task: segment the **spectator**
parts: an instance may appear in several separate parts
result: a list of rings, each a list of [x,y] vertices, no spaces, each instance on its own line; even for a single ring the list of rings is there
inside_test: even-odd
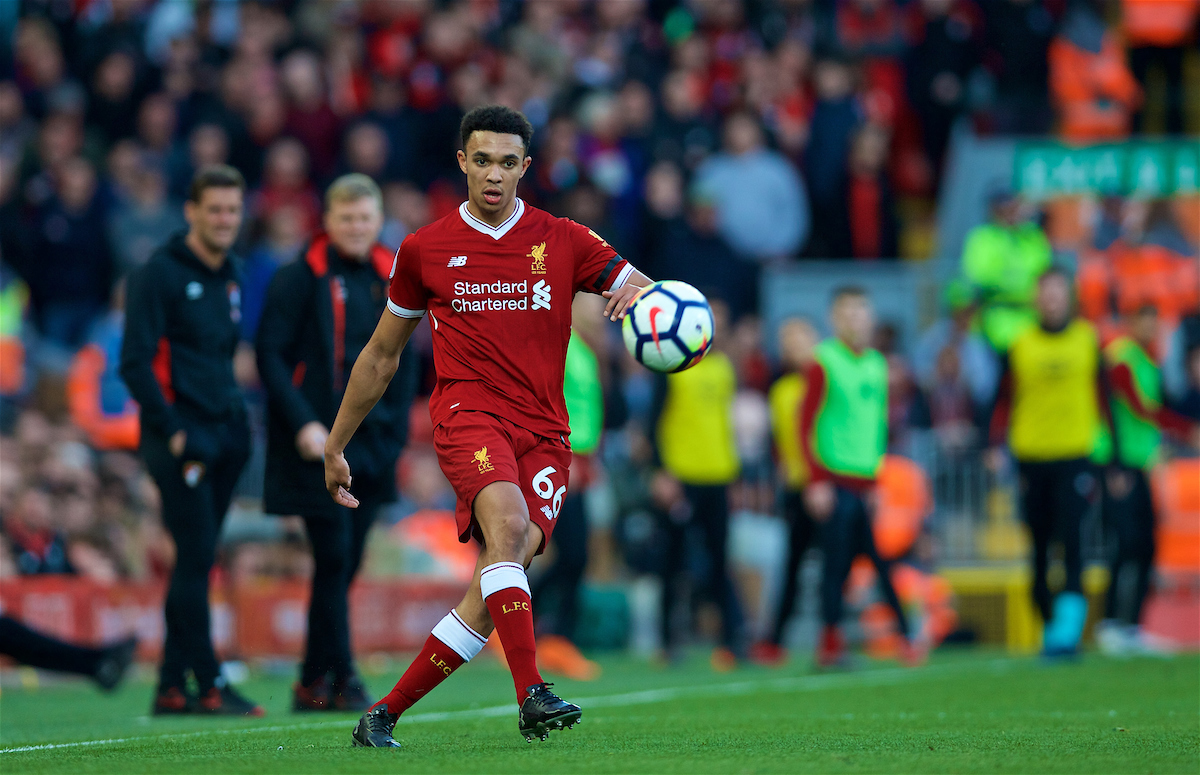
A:
[[[266,239],[252,251],[247,259],[243,274],[242,311],[242,337],[249,342],[254,342],[265,301],[267,288],[272,277],[279,268],[296,260],[310,232],[305,226],[305,214],[296,206],[286,205],[273,210],[265,225]]]
[[[1050,85],[1059,121],[1059,132],[1067,141],[1080,142],[1120,139],[1129,135],[1132,115],[1141,103],[1142,90],[1125,64],[1125,53],[1119,38],[1106,27],[1102,14],[1101,0],[1075,0],[1049,50]]]
[[[278,140],[270,148],[267,153],[262,185],[254,198],[253,211],[257,219],[266,222],[276,210],[286,206],[295,208],[302,215],[302,228],[308,234],[320,227],[320,201],[315,187],[309,178],[309,157],[304,145],[291,137]]]
[[[887,169],[890,134],[883,126],[868,122],[855,135],[850,149],[848,186],[846,209],[849,215],[851,256],[862,259],[895,258],[898,252],[898,229],[894,197]]]
[[[1025,208],[1019,198],[1006,188],[997,186],[990,194],[990,221],[971,229],[964,244],[962,261],[963,275],[971,285],[981,304],[980,323],[984,334],[997,353],[1004,353],[1018,334],[1034,321],[1033,302],[1036,293],[1037,279],[1051,264],[1051,248],[1046,235],[1037,224],[1027,219]]]
[[[429,198],[418,188],[409,183],[389,183],[383,187],[385,222],[379,241],[393,249],[398,249],[405,236],[432,221]]]
[[[1146,84],[1152,68],[1160,69],[1165,83],[1165,129],[1168,134],[1180,134],[1184,133],[1183,106],[1184,59],[1190,40],[1194,44],[1197,21],[1200,14],[1200,4],[1193,0],[1122,0],[1123,40],[1129,47],[1129,64],[1134,77],[1140,84]],[[1144,114],[1139,113],[1135,120],[1142,119]],[[1146,132],[1143,119],[1141,129]]]
[[[77,157],[61,165],[57,175],[55,196],[37,212],[34,261],[20,270],[30,288],[33,315],[36,327],[48,343],[71,350],[82,344],[92,322],[108,302],[113,264],[107,240],[97,237],[104,234],[107,223],[104,204],[97,192],[96,172],[90,162]]]
[[[814,77],[817,99],[811,122],[811,134],[804,158],[804,164],[812,205],[812,235],[806,254],[820,258],[853,255],[850,234],[849,215],[845,209],[848,200],[847,183],[851,141],[864,117],[864,111],[854,92],[855,73],[846,62],[833,58],[825,58],[816,63]]]
[[[994,130],[999,133],[1042,134],[1050,129],[1052,117],[1048,93],[1048,50],[1055,31],[1055,21],[1049,4],[1032,0],[998,0],[982,4],[985,17],[984,65],[994,81],[994,95],[991,116]]]
[[[713,155],[697,172],[698,185],[714,199],[721,233],[743,260],[763,263],[793,256],[803,247],[810,228],[809,206],[803,183],[794,167],[780,154],[766,148],[762,129],[757,119],[747,113],[735,113],[726,121],[724,129],[724,152]]]
[[[637,245],[640,264],[644,264],[651,277],[672,277],[671,271],[658,262],[665,257],[670,244],[668,234],[674,223],[683,217],[685,205],[684,182],[683,172],[675,162],[661,161],[651,167],[643,182],[643,211],[640,215],[640,231]]]
[[[149,96],[141,103],[137,121],[137,136],[147,160],[165,174],[169,157],[171,153],[177,124],[177,116],[175,107],[168,95],[161,93]]]
[[[1156,306],[1167,326],[1173,327],[1180,317],[1200,307],[1200,279],[1193,249],[1173,221],[1171,210],[1166,200],[1130,200],[1122,209],[1121,236],[1111,243],[1103,256],[1081,263],[1078,276],[1079,297],[1083,315],[1101,325],[1111,324],[1115,315],[1130,315],[1146,304]]]
[[[194,127],[189,134],[186,148],[177,148],[170,158],[168,164],[168,171],[170,182],[170,194],[173,199],[181,200],[185,197],[192,178],[197,170],[206,166],[228,163],[230,154],[230,141],[229,134],[224,127],[217,123],[201,123]]]
[[[970,387],[965,378],[958,350],[948,344],[938,352],[933,375],[928,384],[925,394],[930,416],[930,423],[940,448],[949,457],[960,456],[976,442],[978,436],[977,431],[978,404],[973,400]]]
[[[581,120],[586,132],[581,138],[579,159],[586,175],[609,199],[616,223],[628,223],[637,218],[640,191],[637,182],[644,174],[645,162],[639,144],[627,141],[623,135],[626,128],[618,97],[604,94],[589,97],[580,108]]]
[[[53,106],[82,97],[82,88],[70,78],[58,33],[49,21],[42,17],[28,16],[18,22],[13,48],[16,80],[25,96],[27,106],[31,114],[39,120],[45,118],[55,110]]]
[[[1200,422],[1200,346],[1193,345],[1185,354],[1186,380],[1186,385],[1180,399],[1176,402],[1175,407],[1180,414],[1196,422]]]
[[[320,176],[330,175],[333,171],[338,152],[341,122],[329,106],[321,72],[321,62],[316,53],[306,49],[298,49],[287,56],[282,62],[280,75],[287,95],[286,130],[300,140],[311,158],[314,172]]]
[[[37,124],[26,114],[23,96],[13,81],[0,81],[0,158],[6,166],[12,167],[16,165],[30,140],[37,134]]]
[[[693,189],[683,217],[672,215],[659,222],[651,253],[646,256],[659,277],[682,280],[709,291],[709,295],[727,302],[732,316],[739,317],[754,310],[755,276],[752,264],[739,260],[719,230],[719,217],[714,203],[706,191]],[[658,195],[666,198],[674,193],[664,192]],[[669,186],[673,183],[663,182],[659,186]],[[660,202],[664,207],[670,203]]]
[[[92,82],[87,118],[88,124],[99,130],[107,144],[132,136],[135,130],[138,113],[137,106],[141,96],[138,92],[138,62],[133,54],[123,50],[116,50],[106,56],[97,66]]]
[[[154,250],[174,232],[185,227],[178,203],[168,200],[164,175],[158,167],[144,166],[136,174],[130,198],[116,207],[110,219],[108,233],[118,275],[123,275],[143,265]]]
[[[940,178],[952,126],[967,107],[967,91],[968,81],[978,63],[983,24],[976,6],[968,0],[919,0],[915,41],[908,49],[906,61],[907,92],[914,110],[919,119],[925,152],[936,180]]]
[[[13,507],[4,519],[3,528],[15,559],[18,570],[22,575],[74,573],[68,557],[66,537],[54,523],[50,493],[41,485],[23,489],[15,500]]]
[[[697,75],[681,70],[675,70],[665,77],[660,88],[663,109],[653,133],[652,146],[652,156],[655,161],[670,161],[690,171],[694,169],[718,147],[718,135],[716,130],[703,114],[702,86]]]
[[[379,181],[389,180],[392,176],[391,161],[391,150],[388,136],[381,126],[372,122],[361,122],[346,132],[344,142],[344,165],[347,172],[355,172],[367,175]]]
[[[918,382],[927,390],[932,390],[938,379],[940,372],[949,366],[942,363],[945,349],[951,349],[956,355],[957,368],[968,387],[971,402],[979,408],[989,404],[994,394],[998,377],[998,366],[995,354],[984,337],[974,329],[978,306],[972,289],[965,281],[955,280],[948,284],[943,293],[943,305],[947,314],[927,329],[917,343],[913,357],[913,366]]]

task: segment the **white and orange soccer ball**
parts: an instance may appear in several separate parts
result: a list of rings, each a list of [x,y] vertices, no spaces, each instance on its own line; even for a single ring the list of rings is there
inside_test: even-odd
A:
[[[677,372],[685,370],[699,362],[712,347],[714,323],[712,311],[706,297],[693,286],[678,280],[662,280],[650,284],[640,292],[626,310],[622,331],[626,347],[636,360],[651,370],[659,372]]]

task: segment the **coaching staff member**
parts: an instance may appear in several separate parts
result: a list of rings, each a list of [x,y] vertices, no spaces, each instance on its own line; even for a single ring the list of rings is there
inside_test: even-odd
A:
[[[394,253],[376,242],[383,223],[380,189],[369,176],[351,173],[335,180],[326,194],[324,232],[309,245],[300,259],[278,270],[269,286],[256,344],[259,371],[268,396],[268,440],[263,509],[272,514],[298,514],[304,519],[315,559],[306,652],[292,701],[294,710],[366,710],[371,703],[353,667],[348,618],[348,588],[359,567],[367,534],[380,506],[396,498],[395,463],[407,436],[408,412],[416,385],[416,353],[405,353],[398,374],[346,449],[361,507],[352,510],[335,504],[324,488],[324,446],[354,362],[371,337],[385,307]]]
[[[231,167],[221,165],[202,168],[193,179],[184,211],[189,229],[170,238],[130,280],[120,372],[141,409],[141,453],[161,492],[163,522],[176,544],[176,560],[165,604],[166,637],[157,694],[152,707],[153,714],[194,713],[261,716],[264,710],[224,684],[210,638],[208,583],[219,535],[236,483],[249,455],[250,439],[243,399],[234,378],[233,357],[240,338],[240,260],[230,253],[242,223],[244,183],[241,173]],[[189,669],[195,678],[199,694],[191,694],[186,680]]]

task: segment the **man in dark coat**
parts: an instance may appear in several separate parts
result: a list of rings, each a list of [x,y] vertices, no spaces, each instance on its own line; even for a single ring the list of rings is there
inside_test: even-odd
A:
[[[210,636],[209,577],[215,561],[219,537],[235,488],[250,452],[250,433],[243,397],[234,376],[233,359],[240,337],[241,261],[230,252],[242,223],[244,182],[237,169],[217,164],[200,170],[195,176],[184,210],[189,229],[170,238],[129,280],[120,372],[140,410],[140,452],[161,493],[162,518],[176,545],[176,558],[164,607],[166,633],[157,692],[151,709],[154,715],[188,713],[262,716],[263,708],[237,693],[223,678]],[[192,694],[187,683],[191,672],[199,692]]]
[[[304,518],[315,562],[306,651],[293,701],[294,710],[364,710],[371,704],[353,666],[349,633],[348,588],[360,565],[368,531],[381,505],[396,499],[395,471],[397,458],[407,438],[408,414],[416,383],[417,362],[411,353],[402,360],[399,374],[345,452],[354,461],[355,485],[362,505],[353,511],[335,504],[324,489],[323,448],[354,362],[370,338],[386,304],[393,254],[376,241],[383,224],[380,188],[366,175],[350,174],[337,179],[326,194],[325,232],[314,239],[299,260],[278,270],[270,283],[257,336],[257,360],[268,403],[264,512]]]

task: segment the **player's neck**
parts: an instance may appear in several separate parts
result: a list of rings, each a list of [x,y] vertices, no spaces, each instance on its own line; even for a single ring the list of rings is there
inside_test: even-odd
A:
[[[477,219],[493,227],[498,227],[510,218],[517,207],[517,200],[515,196],[506,207],[493,213],[487,213],[481,210],[473,200],[468,197],[467,206],[468,212]]]

